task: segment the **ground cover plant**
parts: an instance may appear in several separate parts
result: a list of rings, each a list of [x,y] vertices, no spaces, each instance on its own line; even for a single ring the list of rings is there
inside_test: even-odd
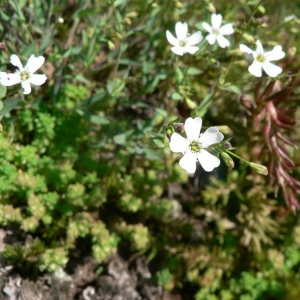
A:
[[[299,204],[300,185],[299,166],[299,71],[300,5],[289,1],[208,1],[134,1],[122,0],[100,1],[9,0],[1,2],[0,19],[0,205],[1,299],[203,299],[213,300],[300,299],[300,235]]]

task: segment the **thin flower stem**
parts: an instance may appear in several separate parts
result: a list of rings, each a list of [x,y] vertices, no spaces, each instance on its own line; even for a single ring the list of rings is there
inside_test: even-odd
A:
[[[225,150],[225,152],[239,159],[240,160],[241,160],[247,163],[248,164],[250,164],[250,162],[242,158],[229,150]]]
[[[79,17],[76,17],[72,27],[71,28],[69,36],[66,44],[65,45],[65,49],[68,49],[71,45],[73,39],[77,29],[80,23],[80,21]],[[89,0],[85,2],[81,9],[84,10],[89,7],[91,1]]]
[[[4,101],[11,97],[15,95],[17,93],[16,89],[15,89],[11,91],[6,93],[5,98],[5,100],[4,99],[0,99]]]
[[[116,9],[114,4],[113,1],[111,1],[114,14],[118,24],[118,30],[122,37],[120,42],[118,54],[116,62],[113,73],[113,76],[115,79],[119,66],[123,51],[122,47],[123,43],[122,43],[124,39],[123,32],[121,34],[122,29],[122,25],[119,20],[118,18]],[[127,8],[128,2],[126,2],[126,10]]]
[[[261,0],[254,9],[247,22],[246,21],[246,25],[243,30],[237,43],[239,45],[243,37],[245,32],[246,32],[246,29],[248,25],[252,19],[254,15],[258,9],[258,8],[262,3],[263,2],[265,1],[263,0]],[[224,83],[225,83],[225,79],[227,75],[230,68],[231,64],[233,60],[233,57],[231,57],[226,70],[224,74],[223,81],[224,79]]]
[[[28,23],[25,22],[23,25],[26,30],[26,32],[30,41],[31,42],[35,41],[34,40],[30,30],[28,28]],[[19,6],[16,0],[13,0],[13,1],[15,5],[15,9],[16,9],[18,14],[19,14],[20,17],[22,14],[21,9],[20,11]]]

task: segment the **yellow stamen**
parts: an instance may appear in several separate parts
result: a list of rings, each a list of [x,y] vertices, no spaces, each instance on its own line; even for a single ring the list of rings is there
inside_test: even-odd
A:
[[[198,143],[200,142],[194,141],[190,144],[190,150],[193,152],[200,152],[201,149],[201,145]]]
[[[24,70],[22,72],[21,70],[19,74],[22,81],[28,80],[30,77],[30,73],[28,71]]]

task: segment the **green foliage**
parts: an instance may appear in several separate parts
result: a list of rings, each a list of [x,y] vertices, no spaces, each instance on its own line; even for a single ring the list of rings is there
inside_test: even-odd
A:
[[[61,267],[65,267],[67,262],[68,262],[68,255],[67,251],[60,247],[52,249],[47,249],[41,256],[41,263],[39,266],[40,271],[48,270],[48,271],[52,272],[56,272]]]
[[[41,264],[43,260],[42,257],[45,250],[45,246],[44,246],[43,242],[38,239],[35,239],[25,248],[19,245],[7,245],[5,250],[2,254],[6,261],[20,269],[25,273],[29,271],[34,271],[36,274],[38,268]]]
[[[99,222],[95,224],[94,225],[91,230],[92,240],[93,245],[92,246],[93,255],[98,262],[101,262],[114,252],[116,248],[119,241],[119,238],[114,234],[109,232],[106,228],[104,224],[100,222]]]
[[[158,284],[164,288],[166,290],[171,290],[173,287],[172,275],[169,270],[170,269],[164,269],[162,270],[157,272],[155,276],[155,278]]]

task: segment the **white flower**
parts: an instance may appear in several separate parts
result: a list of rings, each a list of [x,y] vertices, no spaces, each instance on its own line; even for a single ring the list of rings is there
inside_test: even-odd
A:
[[[36,57],[33,55],[30,56],[27,63],[25,67],[23,67],[22,63],[17,55],[13,54],[10,58],[10,62],[15,66],[19,68],[15,73],[10,73],[0,72],[0,83],[5,86],[10,86],[21,83],[23,90],[23,94],[29,94],[31,91],[31,84],[36,85],[42,85],[46,81],[47,77],[43,74],[32,74],[35,72],[42,66],[45,60],[43,56]]]
[[[174,53],[178,55],[182,55],[186,53],[194,54],[197,50],[198,52],[199,47],[195,46],[196,45],[202,40],[202,33],[199,31],[191,35],[188,34],[188,27],[187,23],[185,23],[177,22],[175,26],[176,38],[169,32],[171,31],[166,31],[166,34],[168,42],[173,46],[171,49]]]
[[[228,40],[223,36],[226,35],[230,35],[234,32],[232,24],[226,24],[222,26],[221,27],[222,19],[222,15],[213,13],[215,14],[212,14],[211,19],[212,26],[205,22],[202,23],[203,28],[208,31],[209,34],[206,37],[207,42],[212,45],[217,41],[220,47],[223,48],[228,47],[230,44]]]
[[[266,74],[272,77],[276,77],[278,75],[282,72],[282,68],[279,67],[269,62],[271,61],[275,61],[281,59],[285,56],[285,52],[282,51],[282,47],[279,45],[275,46],[272,51],[265,52],[261,43],[258,39],[256,43],[257,47],[256,51],[251,50],[250,48],[245,45],[241,44],[239,47],[242,52],[245,52],[252,55],[254,59],[253,63],[250,65],[248,69],[251,74],[257,77],[261,77],[262,75],[262,68],[266,73]]]
[[[170,147],[171,151],[178,153],[182,153],[185,155],[179,160],[179,165],[189,173],[194,173],[196,169],[196,164],[197,160],[199,161],[205,171],[209,172],[220,165],[220,161],[221,160],[204,149],[213,144],[218,143],[223,140],[224,137],[222,133],[219,132],[218,128],[214,127],[209,127],[202,135],[200,132],[202,125],[202,119],[199,117],[196,118],[188,118],[185,123],[185,129],[187,137],[186,139],[177,133],[172,133],[170,141]]]

